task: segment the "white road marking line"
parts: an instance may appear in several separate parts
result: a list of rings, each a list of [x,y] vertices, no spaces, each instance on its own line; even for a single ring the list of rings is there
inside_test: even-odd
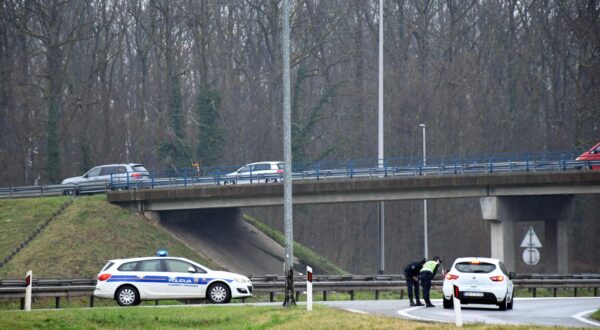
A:
[[[581,322],[593,325],[599,327],[600,327],[600,322],[593,321],[585,318],[584,316],[592,313],[596,311],[597,310],[588,310],[590,311],[586,311],[578,313],[572,316],[574,318]]]
[[[408,313],[414,310],[420,309],[426,307],[418,306],[417,307],[413,307],[397,311],[397,314],[406,318],[420,321],[429,322],[454,323],[446,320],[435,319],[416,316],[409,314]]]
[[[363,311],[354,309],[344,308],[343,310],[354,313],[363,314],[370,314],[367,312]]]

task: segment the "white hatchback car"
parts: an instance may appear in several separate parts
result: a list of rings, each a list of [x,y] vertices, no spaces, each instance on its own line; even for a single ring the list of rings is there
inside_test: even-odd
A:
[[[257,181],[256,182],[264,181],[265,183],[276,182],[281,179],[284,171],[284,163],[279,161],[271,161],[267,162],[259,162],[248,164],[233,172],[227,174],[224,178],[224,184],[232,184],[239,183],[243,180],[249,182]]]
[[[94,296],[102,298],[114,299],[122,306],[130,306],[139,304],[143,300],[182,299],[207,299],[211,302],[217,304],[227,303],[233,298],[243,298],[252,296],[252,282],[245,276],[228,272],[211,270],[188,259],[164,256],[149,257],[111,260],[104,266],[98,275]]]
[[[501,310],[513,309],[513,284],[512,280],[517,274],[513,272],[507,272],[505,265],[500,260],[491,258],[468,257],[456,259],[452,267],[445,277],[443,284],[443,304],[444,308],[452,308],[453,304],[454,286],[458,286],[459,297],[461,304],[495,304],[499,306]]]

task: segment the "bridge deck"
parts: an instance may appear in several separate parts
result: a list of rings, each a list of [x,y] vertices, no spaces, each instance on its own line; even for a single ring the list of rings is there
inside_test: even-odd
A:
[[[526,173],[436,176],[359,178],[351,179],[329,179],[293,182],[293,204],[310,204],[401,200],[503,196],[567,195],[600,193],[600,171],[567,171],[550,173]],[[259,184],[229,185],[223,186],[211,185],[114,191],[107,192],[108,202],[124,205],[137,205],[145,210],[160,211],[165,210],[238,207],[272,206],[283,204],[283,185],[279,183]]]

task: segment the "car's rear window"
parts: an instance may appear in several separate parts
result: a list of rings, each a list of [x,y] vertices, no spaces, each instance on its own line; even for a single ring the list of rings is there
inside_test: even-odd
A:
[[[120,271],[133,271],[136,269],[137,263],[138,262],[129,262],[121,265],[118,269]]]
[[[463,263],[456,263],[455,268],[459,271],[463,273],[489,273],[493,271],[497,267],[493,264],[480,262],[482,263],[461,262]]]
[[[284,163],[277,163],[277,165],[278,169],[279,169],[283,170],[284,168]]]
[[[114,262],[108,262],[102,269],[101,271],[105,271],[107,270],[114,265]]]
[[[144,166],[140,165],[135,165],[137,166],[133,166],[132,168],[134,172],[147,172],[147,171]]]

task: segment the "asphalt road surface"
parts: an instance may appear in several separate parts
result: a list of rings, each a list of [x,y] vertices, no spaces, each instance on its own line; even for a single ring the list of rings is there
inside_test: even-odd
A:
[[[514,324],[525,324],[549,326],[582,327],[600,328],[600,321],[596,321],[589,318],[590,313],[600,308],[600,297],[583,297],[579,298],[515,298],[513,310],[500,311],[497,306],[487,305],[464,305],[462,309],[463,323]],[[391,316],[423,321],[455,323],[455,314],[453,309],[443,309],[441,299],[434,300],[435,308],[415,307],[409,307],[407,300],[348,301],[325,302],[326,305],[355,312]]]

